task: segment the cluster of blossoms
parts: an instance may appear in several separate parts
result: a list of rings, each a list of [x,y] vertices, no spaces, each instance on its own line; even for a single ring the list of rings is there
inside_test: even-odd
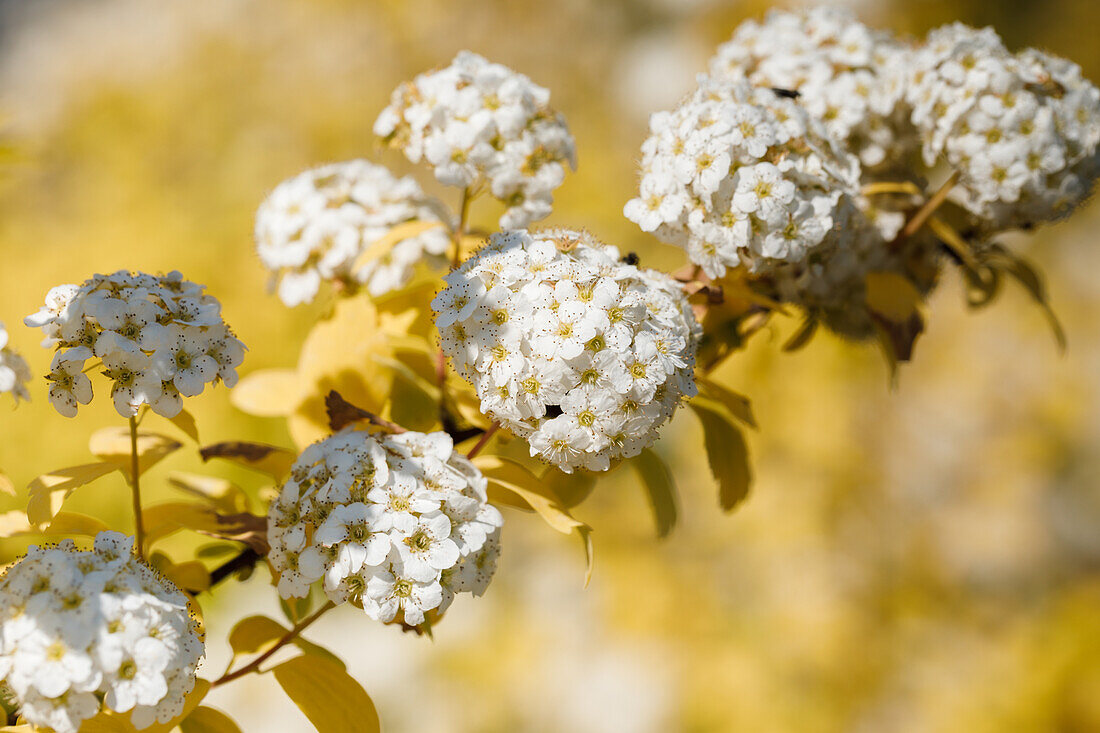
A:
[[[913,108],[913,121],[922,136],[924,160],[930,166],[941,156],[961,175],[955,200],[975,216],[984,229],[993,231],[1030,226],[1064,217],[1088,196],[1100,169],[1100,90],[1083,78],[1078,65],[1031,48],[1012,55],[991,28],[976,30],[958,23],[935,29],[913,57],[912,83],[907,92]]]
[[[19,399],[29,400],[30,396],[26,384],[32,376],[28,365],[21,355],[14,351],[8,344],[9,336],[2,322],[0,325],[0,394],[10,393],[18,404]]]
[[[78,552],[70,539],[50,548],[29,547],[27,555],[8,569],[0,581],[0,676],[19,704],[22,715],[33,725],[49,727],[58,733],[76,733],[83,721],[96,715],[104,707],[119,713],[131,712],[130,720],[137,729],[168,721],[182,713],[184,698],[194,688],[196,668],[204,650],[198,624],[191,614],[185,594],[131,554],[133,539],[114,532],[100,532],[91,551]]]
[[[232,387],[237,381],[236,367],[242,362],[245,348],[222,319],[219,300],[205,293],[203,286],[184,280],[179,272],[157,275],[122,271],[109,275],[96,275],[82,284],[57,286],[48,293],[44,307],[24,320],[28,326],[41,328],[46,336],[43,346],[57,346],[48,379],[50,401],[61,415],[74,417],[80,404],[88,404],[93,394],[85,363],[92,359],[101,360],[104,374],[112,380],[112,396],[116,410],[124,417],[134,416],[142,405],[148,405],[158,414],[172,418],[182,410],[182,397],[199,395],[207,385],[221,381]]]
[[[451,437],[441,432],[427,434],[412,432],[373,437],[365,431],[347,430],[309,446],[299,457],[268,514],[269,561],[278,579],[278,591],[283,598],[304,597],[312,583],[323,578],[325,594],[335,603],[349,602],[361,607],[370,618],[389,623],[399,616],[410,627],[423,623],[427,611],[445,612],[457,593],[466,591],[480,597],[492,578],[500,552],[500,529],[504,520],[498,510],[487,502],[487,481],[469,461],[454,451]]]
[[[819,7],[800,12],[771,12],[762,24],[749,20],[738,27],[729,42],[721,45],[709,65],[709,72],[715,79],[746,80],[755,86],[776,88],[796,93],[802,106],[824,125],[829,134],[859,156],[865,169],[887,168],[907,159],[917,146],[905,99],[905,83],[910,49],[887,33],[873,30],[855,20],[849,12],[837,8]]]
[[[521,74],[464,50],[445,69],[422,74],[394,91],[390,105],[380,114],[373,129],[391,145],[400,148],[412,163],[424,161],[433,166],[436,177],[442,184],[467,188],[486,184],[491,194],[509,207],[499,221],[502,229],[521,228],[550,215],[553,191],[564,181],[565,165],[576,166],[574,141],[562,117],[549,108],[549,92]]]
[[[279,297],[290,307],[314,300],[323,281],[336,282],[346,287],[364,285],[373,297],[405,286],[413,278],[415,266],[421,262],[438,269],[446,265],[450,238],[445,210],[439,202],[426,195],[412,177],[397,178],[386,168],[361,159],[313,168],[279,184],[261,206],[256,216],[255,237],[259,258],[272,273]],[[411,221],[436,222],[440,225],[394,243],[383,251],[372,252],[372,247],[396,226]]]
[[[523,230],[493,234],[489,244],[446,277],[447,286],[432,303],[443,350],[456,370],[475,386],[484,413],[530,443],[530,451],[570,473],[577,466],[604,471],[617,459],[636,455],[655,440],[657,429],[669,419],[683,397],[696,394],[693,374],[696,345],[701,332],[679,285],[666,275],[621,262],[618,250],[582,233],[557,229],[532,233]]]
[[[858,191],[859,165],[855,157],[842,153],[816,120],[795,101],[768,89],[751,87],[747,82],[724,82],[701,77],[699,90],[672,111],[655,113],[650,119],[651,136],[644,142],[640,196],[625,204],[625,216],[664,241],[686,249],[691,259],[713,277],[721,277],[728,268],[743,265],[755,271],[763,260],[800,261],[812,250],[843,233],[843,225],[854,209],[851,197]]]

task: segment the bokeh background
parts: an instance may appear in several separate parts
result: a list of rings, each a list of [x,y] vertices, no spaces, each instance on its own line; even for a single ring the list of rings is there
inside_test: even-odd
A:
[[[597,569],[584,590],[581,548],[526,514],[508,513],[502,566],[486,598],[457,603],[431,641],[373,623],[348,607],[331,614],[309,635],[339,651],[373,698],[389,731],[1100,731],[1100,332],[1100,208],[1092,205],[1066,223],[1012,243],[1045,269],[1071,345],[1060,357],[1041,315],[1017,289],[978,315],[967,312],[958,280],[948,276],[930,302],[930,326],[894,390],[878,351],[821,335],[804,351],[786,355],[777,348],[796,323],[779,320],[729,363],[721,378],[753,397],[762,429],[749,438],[757,479],[749,500],[731,516],[720,513],[690,410],[678,414],[659,446],[679,481],[681,522],[669,539],[657,541],[642,490],[625,470],[610,477],[575,513],[595,528]],[[38,374],[49,359],[20,319],[37,308],[49,286],[116,269],[181,270],[222,299],[226,316],[251,349],[242,372],[292,364],[318,309],[288,310],[264,290],[266,277],[251,247],[252,213],[274,184],[310,165],[364,155],[407,171],[398,155],[378,149],[370,127],[395,85],[469,47],[546,85],[577,136],[580,166],[559,191],[551,223],[584,226],[654,266],[675,267],[682,254],[642,234],[619,213],[634,189],[636,163],[649,112],[673,105],[735,25],[771,5],[753,0],[395,0],[374,2],[282,0],[19,0],[0,3],[0,101],[4,142],[15,150],[0,172],[0,316]],[[1099,5],[1091,0],[868,2],[853,5],[865,22],[916,34],[950,20],[995,25],[1010,47],[1038,46],[1069,57],[1100,81]],[[0,405],[0,466],[21,486],[48,469],[87,461],[86,441],[95,428],[119,422],[106,400],[67,421],[47,407],[44,384],[36,381],[32,405]],[[306,731],[310,726],[268,675],[222,688],[208,698],[251,731]],[[217,675],[228,658],[224,636],[236,618],[279,609],[264,570],[247,583],[205,600],[210,642],[206,675]],[[241,438],[290,445],[282,420],[251,418],[233,409],[220,388],[189,402],[205,441]],[[115,477],[73,495],[71,508],[127,523],[127,488]],[[225,466],[202,466],[190,449],[171,457],[148,478],[152,498],[169,495],[162,477],[170,470],[212,471],[257,489],[258,479]],[[0,543],[3,563],[19,553],[27,540]],[[488,227],[498,212],[479,203],[474,220]]]

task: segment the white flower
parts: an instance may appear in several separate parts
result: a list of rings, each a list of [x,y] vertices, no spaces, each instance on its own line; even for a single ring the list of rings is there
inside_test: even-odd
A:
[[[24,320],[27,325],[41,328],[47,337],[43,344],[57,348],[47,379],[51,404],[64,416],[71,417],[92,398],[92,386],[87,374],[99,364],[84,367],[89,360],[97,359],[103,363],[100,371],[112,381],[111,392],[117,412],[125,417],[133,416],[145,404],[162,416],[173,417],[182,410],[182,396],[198,396],[207,385],[222,381],[231,386],[237,381],[236,367],[243,361],[244,347],[221,319],[221,304],[198,285],[186,280],[177,272],[159,276],[121,271],[109,276],[97,275],[80,285],[65,285],[50,290],[44,307]]]
[[[988,233],[1061,219],[1087,198],[1100,171],[1100,90],[1084,78],[1078,65],[1032,48],[1012,55],[991,28],[978,30],[956,23],[931,31],[924,46],[914,54],[907,94],[913,108],[912,119],[921,136],[925,161],[929,166],[942,156],[961,176],[951,198],[971,213],[977,225]]]
[[[867,169],[883,173],[902,166],[918,144],[905,99],[904,84],[910,53],[907,46],[887,32],[872,30],[858,22],[849,11],[831,7],[818,7],[797,12],[771,11],[762,24],[753,20],[743,22],[709,62],[709,74],[715,79],[731,81],[745,80],[757,87],[778,89],[797,95],[799,103],[824,126],[829,135],[845,143]]]
[[[0,323],[0,394],[7,393],[11,394],[17,404],[21,400],[29,400],[30,396],[26,384],[32,376],[28,365],[21,355],[12,349],[9,343],[9,335],[1,321]]]
[[[96,715],[102,707],[120,713],[135,710],[132,722],[139,728],[172,719],[182,708],[183,699],[194,686],[196,668],[203,651],[198,625],[191,614],[187,598],[177,588],[131,554],[132,539],[110,531],[96,536],[92,551],[78,552],[70,539],[50,548],[29,547],[26,556],[8,569],[0,581],[0,656],[3,679],[27,721],[61,733],[76,733],[83,721]]]
[[[752,272],[774,260],[793,262],[805,259],[813,250],[833,246],[846,236],[843,224],[853,211],[861,172],[856,158],[843,152],[821,124],[796,102],[765,88],[754,88],[744,81],[700,77],[698,90],[673,111],[654,114],[650,121],[650,136],[643,145],[642,176],[639,196],[626,204],[623,214],[667,243],[684,248],[692,260],[713,278],[723,276],[727,268],[744,265]],[[803,222],[811,211],[816,226],[800,226],[796,236],[788,229]]]
[[[396,178],[387,168],[360,159],[313,168],[279,184],[258,209],[254,236],[261,261],[272,272],[273,284],[285,305],[292,306],[314,300],[322,282],[332,282],[344,287],[364,286],[373,297],[408,285],[420,263],[439,270],[449,262],[446,256],[450,241],[449,222],[441,204],[425,194],[411,177]],[[394,228],[410,222],[428,222],[429,227],[413,235],[393,242],[379,250],[374,246],[389,235]]]
[[[549,92],[523,75],[467,51],[460,52],[448,67],[421,75],[394,90],[390,105],[379,115],[373,130],[389,144],[402,150],[412,163],[424,161],[433,166],[436,179],[449,186],[475,187],[485,183],[489,192],[508,207],[499,223],[503,229],[519,228],[546,217],[551,211],[553,190],[562,184],[566,166],[576,167],[574,141],[562,117],[549,108]]]
[[[375,437],[363,431],[346,430],[308,447],[294,464],[291,475],[269,508],[270,561],[278,578],[278,590],[284,598],[305,596],[313,582],[323,578],[325,594],[334,602],[358,605],[371,617],[388,623],[396,618],[413,627],[424,621],[424,614],[467,587],[452,587],[450,579],[467,558],[481,552],[492,536],[497,538],[504,518],[487,502],[486,481],[472,464],[454,451],[452,439],[445,433],[405,433]]]
[[[632,425],[643,448],[655,440],[658,427],[670,418],[682,397],[694,394],[694,354],[700,331],[679,285],[663,274],[621,262],[618,251],[586,234],[561,229],[540,232],[513,231],[493,235],[489,244],[447,277],[447,286],[433,303],[443,335],[441,346],[457,371],[475,386],[483,412],[529,443],[531,452],[568,472],[578,467],[604,471],[625,455],[623,400],[654,406],[643,421]]]

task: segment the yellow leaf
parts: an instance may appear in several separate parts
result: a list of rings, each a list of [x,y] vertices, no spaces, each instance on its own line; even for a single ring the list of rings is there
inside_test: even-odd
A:
[[[169,484],[178,489],[192,495],[208,501],[213,507],[224,513],[233,513],[245,511],[247,507],[247,497],[242,489],[224,478],[180,472],[172,472],[168,478]]]
[[[591,473],[578,471],[571,474],[567,474],[553,467],[549,467],[541,476],[541,482],[545,484],[550,495],[557,496],[565,507],[570,508],[576,506],[589,496],[596,486],[596,476]]]
[[[280,686],[302,711],[319,733],[377,733],[380,729],[378,714],[371,699],[358,683],[339,665],[317,656],[307,655],[294,658],[275,667],[273,673]]]
[[[662,538],[668,535],[677,521],[677,500],[675,486],[671,472],[664,460],[656,453],[648,448],[644,450],[629,462],[638,474],[646,491],[654,516],[657,528],[657,536]]]
[[[60,512],[55,515],[48,526],[32,525],[24,512],[19,509],[0,514],[0,539],[28,535],[54,535],[69,536],[73,535],[94,537],[97,533],[110,529],[107,525],[98,519],[78,513]]]
[[[748,397],[706,377],[697,376],[696,381],[701,392],[708,397],[721,403],[735,417],[744,423],[754,428],[758,427],[753,411],[751,401]]]
[[[586,567],[584,579],[584,587],[587,588],[591,580],[594,566],[594,547],[591,535],[593,530],[587,525],[582,525],[577,531],[582,543],[586,560]]]
[[[712,474],[718,482],[720,503],[723,510],[730,511],[747,496],[752,479],[747,447],[743,435],[729,415],[719,403],[703,398],[696,397],[687,404],[698,414],[703,429],[705,446]]]
[[[352,267],[352,271],[357,271],[373,260],[382,257],[397,245],[403,241],[413,238],[433,229],[446,227],[444,223],[436,221],[413,220],[396,225],[384,235],[368,245],[356,259]]]
[[[210,587],[210,575],[203,563],[196,561],[189,561],[179,564],[172,563],[160,569],[162,573],[180,589],[190,592],[198,592],[206,590]]]
[[[197,531],[218,532],[221,528],[217,514],[208,506],[194,503],[172,502],[145,507],[142,513],[145,527],[146,543],[150,545],[163,538],[185,528]]]
[[[1,472],[0,473],[0,493],[6,494],[15,498],[16,494],[14,485],[12,481],[8,476]]]
[[[544,519],[553,529],[564,534],[569,534],[584,523],[573,518],[557,497],[550,495],[547,486],[534,474],[521,464],[515,461],[501,456],[477,456],[473,461],[489,482],[491,498],[516,506],[515,502],[498,491],[492,491],[494,486],[514,494]]]
[[[0,514],[0,538],[8,538],[37,532],[37,528],[30,524],[27,514],[21,510],[13,510]]]
[[[782,350],[786,352],[792,352],[800,349],[807,345],[815,334],[819,325],[819,321],[813,315],[807,315],[803,322],[798,329],[782,346]]]
[[[303,343],[298,369],[301,381],[302,397],[288,419],[288,428],[295,443],[302,448],[329,434],[324,398],[332,390],[339,392],[347,401],[376,414],[382,414],[393,382],[393,372],[374,361],[375,356],[392,357],[393,353],[380,326],[378,312],[367,298],[346,298],[338,301],[332,317],[317,324]]]
[[[47,524],[60,509],[62,504],[74,490],[119,469],[116,463],[99,462],[61,469],[42,475],[33,480],[29,486],[29,498],[27,512],[30,522],[36,525]]]
[[[214,708],[199,705],[187,718],[180,722],[179,726],[182,733],[240,733],[240,727],[224,713]]]
[[[187,410],[183,409],[174,418],[168,418],[168,420],[196,443],[200,442],[197,426],[195,419]]]
[[[230,402],[238,409],[249,414],[262,417],[284,417],[291,414],[302,398],[301,380],[296,370],[290,369],[269,369],[254,372],[242,378],[230,394]]]
[[[877,182],[868,184],[862,187],[861,192],[864,196],[869,196],[883,194],[906,194],[916,196],[923,196],[923,191],[912,182],[903,181],[901,182]]]
[[[259,614],[243,619],[234,626],[229,635],[229,642],[234,656],[264,653],[278,642],[290,630],[271,618]],[[292,642],[305,653],[323,657],[343,668],[345,664],[330,651],[299,636]]]
[[[79,733],[136,733],[136,728],[129,722],[129,715],[121,715],[109,710],[103,710],[95,716],[85,721],[79,729]]]
[[[128,427],[110,427],[95,431],[89,441],[89,450],[104,461],[116,465],[129,482],[131,471],[131,435]],[[143,474],[155,464],[181,447],[181,443],[169,437],[149,432],[139,432],[137,436],[137,448],[140,470]]]
[[[923,296],[913,283],[901,274],[892,272],[871,272],[866,275],[866,303],[869,309],[896,323],[904,323],[917,312]]]
[[[248,468],[264,473],[281,482],[288,475],[297,456],[291,451],[271,445],[239,441],[232,441],[209,445],[202,448],[199,453],[204,462],[214,458],[223,458]]]

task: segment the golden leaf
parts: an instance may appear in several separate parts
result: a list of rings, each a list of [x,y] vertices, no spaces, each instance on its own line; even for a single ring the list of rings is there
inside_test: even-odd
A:
[[[292,413],[301,400],[301,381],[296,370],[290,369],[267,369],[254,372],[242,378],[230,394],[230,402],[238,409],[248,414],[263,417],[285,417]]]
[[[11,479],[0,470],[0,493],[6,494],[15,498],[16,494],[14,485]]]
[[[641,480],[654,515],[659,539],[667,536],[677,521],[677,504],[676,489],[670,469],[662,458],[655,452],[647,448],[630,461],[630,465],[634,468]]]
[[[373,260],[382,257],[401,242],[415,237],[433,229],[442,228],[446,226],[443,222],[436,221],[414,220],[399,224],[393,227],[383,236],[374,241],[363,250],[353,263],[351,270],[357,271]]]
[[[339,664],[315,655],[304,655],[275,666],[273,672],[278,683],[310,721],[319,733],[377,733],[380,729],[378,714],[371,699],[358,683]]]
[[[741,431],[721,404],[705,398],[698,397],[687,403],[698,415],[703,429],[705,446],[712,474],[718,482],[720,505],[724,511],[729,511],[746,498],[752,481],[747,445]]]
[[[180,722],[179,727],[182,733],[241,733],[239,726],[228,716],[221,711],[211,707],[199,706],[186,718]]]
[[[106,462],[99,462],[60,469],[42,475],[33,480],[29,486],[29,495],[27,514],[31,523],[37,525],[47,524],[60,509],[62,504],[74,490],[119,469],[117,464]]]
[[[288,450],[270,445],[241,441],[229,441],[205,446],[199,452],[204,462],[214,458],[222,458],[259,472],[264,473],[281,482],[287,477],[296,458],[295,454]]]
[[[272,647],[291,630],[267,616],[255,615],[241,620],[232,628],[228,639],[234,656],[257,654],[263,653]],[[323,647],[298,636],[292,642],[305,653],[319,656],[337,664],[344,668],[344,663],[334,654]]]
[[[183,409],[174,417],[167,419],[174,425],[195,442],[200,442],[198,430],[196,422],[193,416],[186,409]]]
[[[99,458],[118,467],[129,481],[131,477],[131,435],[128,427],[109,427],[95,431],[89,441],[89,450]],[[139,458],[139,467],[142,474],[165,457],[182,447],[181,443],[169,437],[149,432],[137,432],[137,451]]]
[[[753,412],[751,400],[746,396],[704,376],[697,376],[696,381],[701,393],[710,398],[722,404],[737,419],[751,427],[757,429],[758,425]]]
[[[224,513],[233,513],[247,510],[247,496],[241,488],[226,479],[210,476],[180,472],[172,472],[167,479],[170,485],[184,492],[208,501],[214,508]]]
[[[866,304],[870,310],[895,323],[905,323],[917,312],[923,298],[920,292],[910,280],[901,274],[892,272],[871,272],[866,275]]]

